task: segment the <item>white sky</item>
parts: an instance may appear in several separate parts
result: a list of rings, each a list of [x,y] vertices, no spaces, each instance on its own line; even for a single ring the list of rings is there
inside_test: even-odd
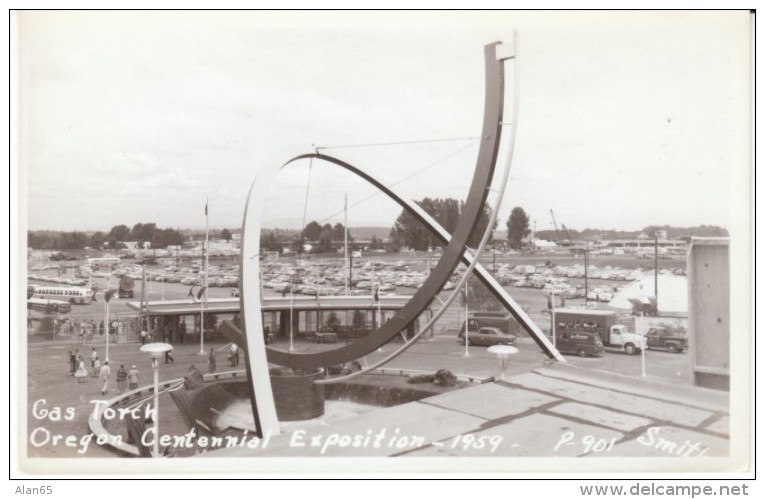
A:
[[[240,227],[248,189],[259,167],[276,165],[318,146],[474,137],[480,134],[483,111],[483,45],[498,40],[511,44],[514,27],[519,32],[520,113],[513,167],[500,218],[500,229],[513,206],[523,206],[539,230],[551,228],[550,208],[566,227],[636,230],[650,224],[730,226],[742,208],[748,210],[749,135],[749,17],[747,12],[577,12],[573,13],[461,12],[288,13],[284,12],[29,12],[18,14],[21,159],[29,229],[108,230],[112,225],[154,221],[161,227],[204,227],[204,198],[209,197],[211,227]],[[392,183],[448,156],[454,155],[397,186],[410,197],[465,197],[478,150],[469,140],[418,145],[326,150]],[[344,194],[352,206],[375,191],[337,168],[313,163],[306,220],[341,221]],[[305,206],[308,165],[306,161],[281,173],[269,196],[266,225],[300,227]],[[380,196],[351,208],[348,224],[390,226],[401,209]]]

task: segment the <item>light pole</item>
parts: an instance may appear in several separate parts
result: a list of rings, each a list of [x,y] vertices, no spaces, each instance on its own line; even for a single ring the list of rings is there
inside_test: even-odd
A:
[[[199,355],[205,355],[204,344],[204,334],[205,330],[204,319],[204,311],[206,304],[206,291],[207,287],[203,286],[198,294],[197,300],[200,300],[200,350]]]
[[[109,315],[109,302],[117,290],[113,289],[106,291],[104,295],[105,307],[105,322],[106,344],[105,361],[107,362],[110,360],[109,355],[109,336],[110,332]]]
[[[159,359],[164,356],[167,352],[172,351],[173,347],[165,343],[149,343],[140,348],[141,352],[149,353],[151,357],[152,366],[154,374],[154,414],[152,419],[154,423],[154,438],[153,443],[154,459],[159,457],[159,406],[159,376],[158,372],[159,366]]]
[[[291,288],[290,312],[289,323],[290,327],[289,344],[289,352],[294,352],[293,338],[294,324],[294,284],[291,284],[290,288]]]
[[[554,289],[551,293],[551,321],[552,343],[554,348],[556,348],[556,330],[555,315],[555,311],[556,303]]]
[[[658,304],[658,230],[655,230],[654,234],[655,238],[654,250],[655,256],[655,270],[654,294]]]
[[[464,296],[465,306],[465,351],[463,355],[465,357],[470,357],[468,346],[469,348],[469,327],[468,325],[469,321],[468,316],[469,318],[468,301],[468,279],[466,279],[465,282]]]
[[[584,251],[584,267],[585,289],[585,306],[586,306],[589,298],[588,297],[588,262],[589,246],[589,242],[587,242]]]
[[[518,349],[516,347],[509,345],[496,345],[489,347],[487,351],[497,356],[499,362],[500,368],[500,379],[505,379],[505,373],[508,366],[509,360],[511,355],[518,353]]]

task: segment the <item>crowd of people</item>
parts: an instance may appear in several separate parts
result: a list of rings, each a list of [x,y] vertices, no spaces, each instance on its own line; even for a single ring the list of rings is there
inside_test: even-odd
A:
[[[112,375],[108,360],[104,360],[102,363],[96,348],[92,347],[90,355],[90,371],[86,367],[84,355],[77,349],[68,351],[68,359],[70,376],[74,377],[77,383],[85,383],[88,377],[92,377],[97,379],[102,382],[101,394],[105,396],[109,391],[109,385]],[[116,373],[117,389],[119,393],[123,393],[127,390],[138,389],[138,370],[135,364],[128,372],[122,363]]]

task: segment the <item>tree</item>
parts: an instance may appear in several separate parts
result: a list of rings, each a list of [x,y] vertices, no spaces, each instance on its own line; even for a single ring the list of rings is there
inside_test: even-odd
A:
[[[129,240],[131,233],[130,228],[123,224],[124,225],[119,225],[112,227],[108,234],[108,238],[113,238],[117,241],[120,242]]]
[[[337,333],[341,325],[341,322],[336,313],[332,310],[325,321],[325,325],[332,333]]]
[[[360,331],[364,329],[366,325],[366,316],[364,312],[360,310],[353,311],[352,320],[352,326],[355,331]]]
[[[507,229],[507,238],[511,247],[515,249],[520,249],[522,242],[522,240],[530,234],[529,223],[529,217],[521,207],[514,207],[506,223]]]
[[[106,234],[101,231],[97,231],[91,235],[89,245],[93,248],[101,248],[106,240]]]
[[[281,254],[283,252],[283,248],[281,244],[277,241],[276,237],[273,232],[267,234],[261,234],[260,243],[261,251],[276,251]]]
[[[333,235],[336,241],[337,240],[344,240],[345,236],[345,229],[344,224],[337,222],[333,228]]]
[[[291,248],[293,252],[300,254],[302,254],[305,241],[304,237],[300,236],[296,236],[293,240],[291,244]]]
[[[153,232],[153,237],[151,241],[152,247],[157,248],[165,248],[170,245],[179,246],[183,244],[183,235],[175,229],[158,229]]]
[[[221,238],[227,241],[229,241],[232,239],[232,235],[230,231],[227,229],[225,228],[221,230],[220,235]]]
[[[384,247],[382,239],[378,238],[377,237],[373,235],[371,240],[370,243],[370,249],[375,250],[383,249]]]
[[[305,226],[302,233],[302,237],[308,241],[317,241],[321,234],[323,229],[321,225],[316,221],[312,221]]]
[[[392,246],[407,247],[419,250],[426,250],[431,246],[441,245],[440,240],[412,215],[404,209],[397,219],[390,233]],[[465,205],[452,198],[438,199],[425,198],[417,203],[441,225],[450,233],[454,232],[458,223],[461,211],[460,206]],[[488,224],[490,212],[488,206],[484,206],[483,212],[479,218],[479,222],[468,241],[469,245],[476,247]]]
[[[333,234],[333,230],[331,224],[326,224],[323,228],[321,233],[319,236],[317,245],[314,249],[315,252],[320,253],[326,253],[332,251]]]
[[[139,223],[134,225],[131,231],[130,237],[135,241],[140,243],[147,242],[154,242],[156,227],[156,223]]]

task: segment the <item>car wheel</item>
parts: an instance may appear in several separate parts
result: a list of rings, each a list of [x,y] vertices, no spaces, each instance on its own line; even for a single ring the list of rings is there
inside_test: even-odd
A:
[[[672,353],[676,353],[678,350],[677,345],[671,343],[667,345],[667,352]]]
[[[76,302],[77,301],[73,298],[70,298],[69,301],[70,304],[75,304]]]
[[[581,357],[586,357],[588,356],[587,352],[583,349],[582,349],[578,351],[578,355]]]
[[[626,344],[624,347],[625,352],[629,355],[634,355],[637,351],[637,350],[634,344],[629,343],[631,344]]]

